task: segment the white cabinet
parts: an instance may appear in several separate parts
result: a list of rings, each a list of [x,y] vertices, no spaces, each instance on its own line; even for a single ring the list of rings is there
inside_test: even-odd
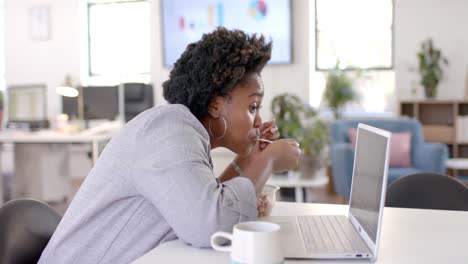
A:
[[[57,201],[64,200],[67,196],[69,189],[68,171],[69,167],[68,160],[68,144],[56,143],[49,143],[45,144],[39,143],[17,143],[15,146],[15,171],[12,182],[12,198],[20,198],[25,197],[38,199],[44,201]]]
[[[72,179],[78,179],[83,180],[87,175],[91,169],[93,165],[92,158],[92,146],[89,144],[83,144],[77,143],[75,144],[69,144],[69,149],[68,147],[69,152],[68,167],[69,177]]]
[[[73,198],[84,180],[89,173],[92,168],[93,164],[92,155],[92,144],[74,143],[69,145],[68,172],[70,187],[68,195],[69,202]]]
[[[92,145],[84,143],[18,143],[15,146],[15,170],[12,185],[12,198],[20,198],[25,197],[38,199],[42,201],[59,201],[72,198],[78,189],[81,183],[92,168]]]
[[[11,182],[1,188],[4,194],[6,190],[11,189],[10,199],[25,197],[35,198],[46,202],[53,201],[60,201],[72,198],[81,183],[88,174],[96,160],[100,152],[118,129],[110,129],[106,131],[86,131],[72,134],[49,130],[35,132],[13,131],[5,131],[0,134],[0,143],[2,147],[0,152],[3,156],[8,153],[5,148],[10,145],[14,148],[12,157],[14,164],[13,168],[2,168],[12,172]],[[6,171],[0,171],[2,175]]]

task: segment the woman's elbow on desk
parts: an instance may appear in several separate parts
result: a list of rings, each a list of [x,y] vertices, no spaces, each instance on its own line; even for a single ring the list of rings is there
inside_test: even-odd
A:
[[[210,217],[203,219],[198,220],[200,221],[193,221],[188,232],[179,233],[178,238],[185,243],[194,247],[201,248],[207,248],[211,247],[210,241],[211,237],[214,233],[218,231],[231,232],[234,225],[240,222],[244,221],[253,220],[257,218],[255,217],[253,218],[242,215],[240,213],[231,211],[227,212],[225,208],[218,217]]]
[[[187,216],[187,226],[180,228],[178,234],[179,239],[186,243],[198,248],[210,247],[210,239],[213,234],[218,231],[231,232],[234,225],[240,222],[254,220],[257,218],[256,200],[254,192],[252,192],[253,197],[248,197],[251,195],[244,195],[239,198],[233,191],[233,190],[225,186],[222,186],[223,190],[219,192],[218,200],[205,204],[208,205],[204,210],[196,210],[199,212],[205,212],[196,216],[192,215],[192,217]]]

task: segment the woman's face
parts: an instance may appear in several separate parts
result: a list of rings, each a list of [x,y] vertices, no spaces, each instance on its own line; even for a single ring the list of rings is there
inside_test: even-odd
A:
[[[221,114],[226,119],[227,125],[227,129],[225,137],[220,142],[223,146],[240,155],[245,155],[249,154],[257,142],[259,135],[259,129],[262,123],[259,111],[261,107],[264,91],[263,83],[260,75],[256,73],[251,73],[253,74],[246,75],[244,79],[235,86],[229,96],[224,98],[223,106]]]

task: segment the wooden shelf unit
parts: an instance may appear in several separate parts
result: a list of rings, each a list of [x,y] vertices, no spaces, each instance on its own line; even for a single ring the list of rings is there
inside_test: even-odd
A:
[[[451,158],[468,158],[468,140],[458,141],[457,130],[457,117],[468,117],[468,100],[412,100],[410,101],[401,101],[399,111],[401,116],[414,118],[420,121],[423,127],[425,141],[430,142],[439,142],[446,143],[449,148],[449,154]],[[454,176],[463,175],[468,175],[468,170],[449,170],[448,172]]]

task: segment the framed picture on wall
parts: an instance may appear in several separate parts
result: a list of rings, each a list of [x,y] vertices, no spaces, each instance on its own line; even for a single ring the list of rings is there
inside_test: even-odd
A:
[[[32,40],[44,41],[50,39],[50,10],[49,6],[37,6],[30,8],[29,16],[30,28],[30,36]]]

